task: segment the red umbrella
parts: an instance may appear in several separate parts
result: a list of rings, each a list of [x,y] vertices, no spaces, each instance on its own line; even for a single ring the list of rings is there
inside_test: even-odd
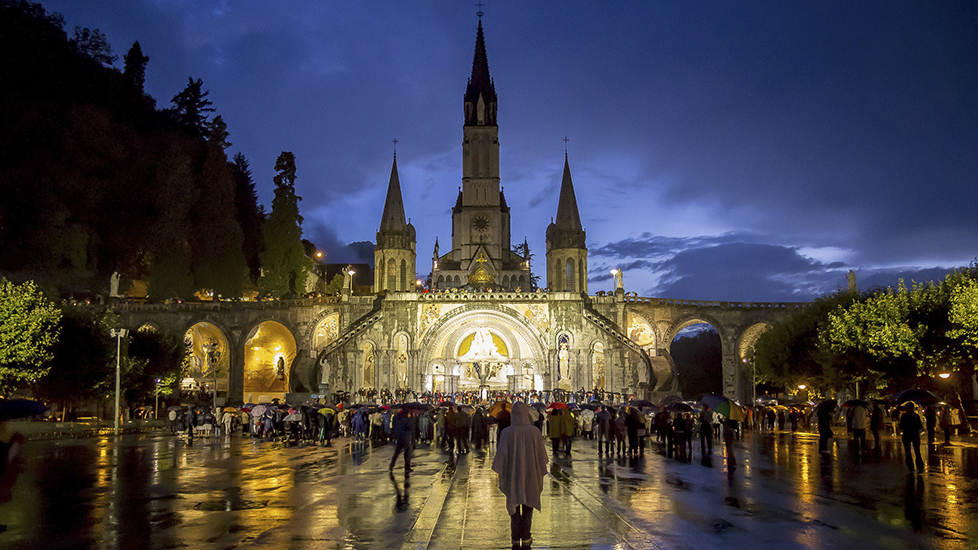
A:
[[[567,409],[569,408],[567,404],[562,402],[552,402],[546,407],[549,409]]]

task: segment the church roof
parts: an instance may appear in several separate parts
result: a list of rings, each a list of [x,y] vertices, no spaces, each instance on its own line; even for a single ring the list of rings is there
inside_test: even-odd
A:
[[[559,229],[566,230],[582,231],[583,227],[581,221],[567,157],[565,153],[565,163],[558,204],[557,214],[554,222]]]
[[[382,232],[403,231],[406,224],[402,196],[400,188],[395,156],[394,158],[384,210],[379,231]]]
[[[477,104],[481,94],[484,104],[488,105],[497,103],[497,98],[493,82],[489,73],[488,63],[481,18],[478,25],[475,50],[471,76],[468,81],[464,99],[465,103]],[[488,125],[495,125],[495,109],[488,110],[491,120],[485,120]],[[466,114],[466,125],[474,123],[470,118],[474,116],[471,111]]]

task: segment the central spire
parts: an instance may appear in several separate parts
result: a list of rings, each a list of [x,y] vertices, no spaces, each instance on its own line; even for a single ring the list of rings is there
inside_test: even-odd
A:
[[[481,19],[480,17],[477,33],[477,38],[471,75],[467,85],[464,99],[465,105],[465,126],[480,125],[496,125],[496,111],[497,99],[494,84],[489,73],[488,61]]]

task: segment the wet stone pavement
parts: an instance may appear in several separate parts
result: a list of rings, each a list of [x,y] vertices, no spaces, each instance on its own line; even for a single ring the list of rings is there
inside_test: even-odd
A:
[[[414,471],[406,478],[401,460],[391,476],[387,470],[393,446],[369,447],[341,437],[328,448],[246,438],[196,439],[192,445],[172,435],[153,434],[27,442],[13,501],[0,506],[0,522],[9,526],[0,536],[0,548],[57,549],[273,548],[286,549],[509,549],[509,519],[491,467],[491,448],[455,457],[423,444],[415,450]],[[533,548],[552,549],[741,548],[747,550],[798,548],[972,548],[978,546],[978,444],[967,438],[925,450],[926,474],[919,476],[907,473],[899,440],[887,436],[880,454],[857,459],[844,438],[834,438],[830,457],[817,453],[817,435],[809,433],[753,433],[736,442],[737,468],[728,470],[721,445],[710,460],[702,461],[697,442],[690,461],[667,458],[656,444],[636,459],[598,457],[594,441],[575,440],[573,456],[558,455],[545,482],[542,511],[533,513]]]

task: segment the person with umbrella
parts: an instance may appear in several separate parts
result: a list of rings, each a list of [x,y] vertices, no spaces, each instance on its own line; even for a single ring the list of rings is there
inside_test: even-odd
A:
[[[858,457],[865,450],[866,444],[866,431],[869,425],[869,412],[866,404],[858,403],[852,406],[852,430],[856,446],[856,453]]]
[[[414,426],[411,420],[411,411],[407,408],[402,408],[393,416],[391,434],[395,443],[395,447],[389,467],[389,471],[393,476],[393,469],[399,455],[403,450],[404,456],[405,472],[405,476],[408,476],[412,470],[411,465],[411,458],[414,439]]]
[[[704,459],[708,455],[712,455],[713,443],[713,418],[714,414],[709,407],[704,406],[700,413],[699,433],[701,445],[701,453]]]
[[[506,497],[506,507],[511,519],[511,536],[513,549],[530,548],[532,543],[531,526],[533,509],[541,510],[541,494],[548,463],[546,449],[538,428],[530,423],[527,404],[521,402],[515,402],[511,412],[511,425],[500,433],[498,445],[491,467],[499,476],[499,489]]]
[[[904,411],[900,418],[900,427],[904,449],[906,464],[912,474],[915,466],[918,474],[924,473],[924,464],[921,456],[920,447],[920,433],[923,428],[923,424],[917,412],[917,405],[911,401],[907,401],[902,407]]]

